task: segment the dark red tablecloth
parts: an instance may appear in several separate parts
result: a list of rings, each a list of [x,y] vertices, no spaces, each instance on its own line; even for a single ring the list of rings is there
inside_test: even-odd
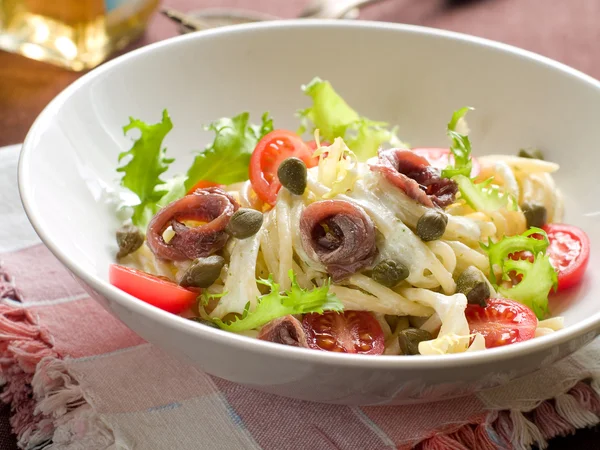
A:
[[[600,39],[600,0],[424,0],[388,0],[382,4],[365,8],[361,17],[365,19],[416,24],[462,32],[505,42],[545,55],[572,66],[600,79],[600,55],[596,49]],[[0,52],[0,145],[21,142],[35,117],[53,96],[78,76],[43,64]],[[231,6],[262,11],[289,18],[300,12],[307,0],[164,0],[164,4],[185,11],[198,8]],[[600,432],[594,429],[578,431],[574,436],[556,439],[550,443],[550,450],[571,449],[585,450],[600,449]],[[165,18],[157,14],[152,20],[146,33],[137,46],[164,39],[177,34],[176,27]],[[0,409],[0,449],[16,449],[14,439],[9,433],[8,418],[9,412],[7,407]]]

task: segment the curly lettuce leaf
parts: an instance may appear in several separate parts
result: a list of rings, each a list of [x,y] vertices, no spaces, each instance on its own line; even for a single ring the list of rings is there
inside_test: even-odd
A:
[[[298,284],[294,273],[291,269],[288,274],[291,281],[291,288],[283,293],[279,292],[279,284],[274,282],[271,275],[267,280],[262,279],[257,281],[270,288],[270,292],[260,297],[254,311],[249,311],[250,304],[249,301],[241,317],[231,322],[227,323],[218,318],[211,319],[222,329],[233,332],[240,332],[258,328],[277,318],[287,315],[310,313],[322,313],[326,311],[343,311],[343,305],[334,293],[330,292],[328,283],[311,290],[302,289]]]
[[[451,178],[458,175],[469,177],[472,171],[471,146],[470,140],[467,133],[463,133],[457,129],[460,121],[463,120],[468,111],[474,109],[470,107],[463,107],[453,113],[452,117],[447,127],[447,134],[451,141],[450,150],[454,157],[453,164],[449,164],[446,168],[442,170],[442,177],[447,178]]]
[[[503,239],[496,243],[489,241],[488,245],[482,244],[482,247],[488,255],[491,268],[498,267],[503,273],[503,277],[507,272],[504,267],[509,260],[509,255],[522,251],[528,251],[535,255],[544,254],[549,245],[549,241],[545,231],[536,227],[532,227],[521,235],[503,237]],[[534,237],[534,235],[541,236],[541,239]],[[495,283],[495,278],[491,282]]]
[[[517,284],[511,287],[500,285],[496,290],[503,296],[518,301],[531,309],[536,315],[539,320],[544,319],[548,313],[548,294],[550,290],[557,287],[557,274],[550,262],[549,256],[539,252],[532,263],[526,260],[509,260],[504,263],[504,269],[507,273],[513,271],[522,276],[522,280]]]
[[[464,175],[459,174],[451,177],[457,184],[462,197],[475,211],[488,212],[492,212],[504,208],[510,210],[516,211],[518,208],[516,200],[511,194],[502,192],[498,187],[492,184],[493,177],[481,183],[475,184],[471,179]]]
[[[132,128],[140,131],[140,137],[135,140],[130,150],[121,153],[118,158],[119,163],[126,157],[130,157],[129,161],[124,165],[116,169],[124,174],[121,180],[121,185],[137,195],[139,203],[133,207],[132,223],[141,229],[145,230],[149,221],[158,210],[158,204],[161,199],[170,189],[160,177],[175,159],[165,157],[166,149],[162,147],[163,140],[172,128],[172,122],[166,109],[164,109],[161,122],[150,125],[138,119],[130,118],[130,122],[122,128],[126,135]]]
[[[312,98],[313,102],[312,106],[300,112],[301,118],[310,120],[315,127],[319,129],[320,135],[326,140],[332,141],[337,137],[343,137],[349,125],[359,121],[360,117],[333,88],[330,82],[324,81],[317,77],[313,79],[310,83],[302,87],[303,92]]]
[[[504,237],[501,241],[482,246],[488,255],[490,264],[490,280],[498,292],[503,296],[519,302],[530,308],[539,319],[543,319],[548,312],[548,295],[551,289],[557,287],[557,274],[550,262],[549,256],[545,254],[549,241],[546,233],[541,229],[533,227],[521,235]],[[533,262],[524,259],[512,260],[509,255],[526,250],[535,256]],[[511,285],[511,272],[520,276],[520,280],[516,285]],[[508,282],[498,284],[494,269],[499,269],[500,279]]]
[[[167,192],[163,196],[158,203],[158,207],[161,208],[167,205],[172,202],[181,198],[186,195],[185,183],[186,179],[186,175],[176,175],[168,180],[162,185]]]
[[[216,135],[213,142],[207,146],[205,150],[198,154],[188,171],[185,186],[187,191],[201,180],[227,185],[248,179],[248,168],[251,154],[259,140],[273,129],[273,123],[267,112],[263,114],[260,126],[249,124],[249,112],[244,112],[232,118],[222,118],[210,124],[206,129],[215,132]]]
[[[348,146],[356,155],[360,161],[364,161],[376,155],[381,145],[385,143],[400,143],[393,130],[388,129],[388,124],[384,122],[377,122],[361,116],[345,102],[343,98],[334,90],[330,82],[315,78],[308,84],[302,87],[303,91],[314,101],[312,106],[299,112],[302,122],[300,133],[308,130],[312,133],[317,128],[322,138],[327,141],[332,142],[339,137],[343,138]]]
[[[386,143],[391,143],[389,145],[406,146],[400,142],[395,133],[395,129],[387,130],[387,123],[383,122],[377,122],[361,117],[358,122],[349,127],[346,133],[346,142],[350,149],[357,149],[361,160],[366,160],[376,155],[381,146]]]

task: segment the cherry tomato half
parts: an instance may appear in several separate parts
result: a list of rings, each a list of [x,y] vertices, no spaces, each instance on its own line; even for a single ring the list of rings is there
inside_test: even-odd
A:
[[[528,340],[534,337],[537,324],[537,319],[534,313],[527,307],[513,300],[501,298],[492,298],[487,301],[487,307],[482,307],[478,305],[470,304],[467,307],[465,313],[471,333],[480,333],[485,337],[486,348],[492,348]]]
[[[589,261],[590,251],[590,242],[586,233],[576,226],[561,224],[548,224],[543,228],[547,233],[550,244],[547,250],[552,266],[556,269],[558,276],[558,290],[566,289],[580,283],[582,279]]]
[[[454,156],[450,152],[449,148],[413,148],[412,151],[428,160],[429,163],[434,167],[440,170],[445,169],[450,163],[454,161]],[[480,171],[480,166],[476,158],[472,157],[472,166],[471,177],[474,177],[478,175]]]
[[[327,351],[376,355],[382,354],[384,350],[384,336],[382,328],[377,321],[370,313],[362,311],[346,311],[342,313],[328,312],[321,314],[312,313],[305,315],[302,323],[307,336],[308,344],[310,348]]]
[[[194,302],[199,294],[199,292],[186,289],[167,279],[168,278],[158,277],[136,269],[115,264],[111,264],[109,268],[109,280],[111,284],[133,296],[150,304],[166,311],[177,314],[190,307]]]
[[[290,157],[296,157],[304,161],[307,167],[314,167],[317,162],[312,156],[312,152],[304,141],[296,134],[290,131],[284,130],[274,130],[263,137],[258,143],[251,156],[249,172],[249,176],[253,189],[261,200],[271,205],[275,204],[278,192],[281,186],[277,176],[277,170],[281,162]]]
[[[188,190],[187,195],[191,194],[198,189],[202,189],[210,187],[223,187],[223,185],[209,181],[205,180],[200,180],[193,186]]]

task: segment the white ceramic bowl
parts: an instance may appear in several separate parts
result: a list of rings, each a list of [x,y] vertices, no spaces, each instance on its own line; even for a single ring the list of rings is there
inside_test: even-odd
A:
[[[143,338],[219,377],[281,395],[324,402],[352,404],[408,403],[437,400],[494,386],[549,365],[591,341],[600,329],[599,297],[600,291],[600,252],[594,250],[584,284],[554,304],[554,310],[564,314],[567,328],[546,337],[488,351],[439,357],[365,356],[327,353],[272,344],[208,328],[156,309],[118,290],[107,282],[108,269],[116,250],[114,235],[117,222],[110,209],[99,201],[103,186],[117,186],[117,155],[130,146],[121,129],[130,115],[152,122],[159,121],[162,108],[168,108],[175,126],[165,141],[170,155],[177,156],[180,170],[191,162],[190,150],[203,148],[210,138],[200,125],[247,110],[256,118],[268,109],[279,127],[296,128],[295,110],[309,103],[299,87],[316,75],[329,80],[357,110],[369,117],[398,124],[400,137],[414,145],[446,146],[445,125],[452,111],[467,104],[477,108],[468,119],[477,153],[515,153],[520,147],[540,146],[550,159],[562,165],[556,178],[566,197],[566,222],[580,226],[589,233],[593,246],[600,245],[598,179],[600,132],[600,82],[548,59],[508,46],[458,34],[410,26],[362,22],[292,21],[239,26],[184,36],[155,44],[121,57],[98,68],[71,85],[43,111],[28,134],[22,152],[19,171],[19,187],[28,216],[45,244],[79,279],[92,296]]]

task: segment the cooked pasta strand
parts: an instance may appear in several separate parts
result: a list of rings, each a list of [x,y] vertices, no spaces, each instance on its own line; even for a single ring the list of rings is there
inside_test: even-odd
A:
[[[455,253],[451,246],[443,241],[437,240],[435,241],[427,242],[426,244],[429,248],[436,256],[444,266],[447,271],[451,274],[453,274],[455,270],[457,263],[457,258]]]
[[[487,256],[480,251],[475,250],[458,241],[444,241],[447,245],[451,247],[455,255],[457,263],[456,266],[456,273],[459,274],[470,266],[474,266],[481,270],[485,274],[489,273],[489,260]]]
[[[232,252],[228,270],[228,276],[224,287],[225,295],[220,299],[216,308],[212,311],[211,316],[221,318],[227,314],[232,313],[242,313],[247,303],[250,302],[250,310],[253,310],[256,304],[257,298],[260,294],[256,281],[256,266],[262,230],[256,235],[246,239],[236,240],[235,246]]]
[[[377,302],[380,308],[386,308],[386,311],[382,310],[378,312],[396,315],[429,316],[434,312],[430,309],[417,302],[408,300],[402,295],[376,282],[370,278],[360,274],[354,274],[345,281],[345,285],[355,286],[372,295],[374,298],[371,303],[371,306],[376,306],[372,303]]]
[[[279,268],[276,280],[280,285],[282,291],[288,290],[291,284],[288,272],[292,269],[293,255],[291,230],[292,226],[290,219],[290,193],[285,189],[281,189],[279,193],[276,205],[277,217],[277,228],[279,248]]]
[[[277,236],[274,225],[275,217],[274,218],[275,213],[274,209],[265,215],[263,226],[263,232],[261,236],[260,249],[270,274],[279,274],[279,261],[276,252],[275,241],[277,240]]]

